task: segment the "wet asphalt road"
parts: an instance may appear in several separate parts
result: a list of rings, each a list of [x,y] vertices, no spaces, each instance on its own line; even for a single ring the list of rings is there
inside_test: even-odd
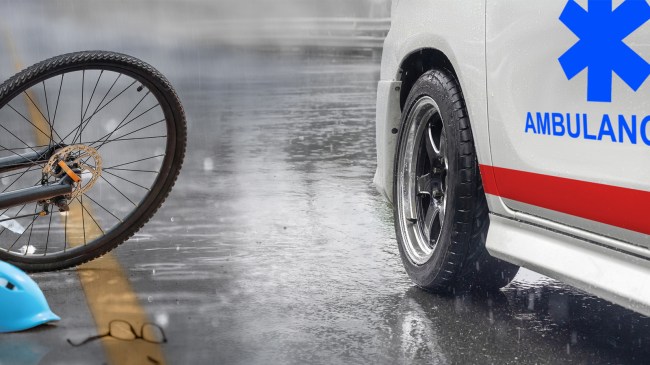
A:
[[[646,364],[650,362],[650,320],[524,269],[510,286],[490,297],[467,293],[452,297],[435,296],[413,287],[402,268],[393,232],[391,209],[375,191],[371,182],[375,166],[374,125],[375,88],[379,73],[378,61],[370,56],[328,53],[268,52],[217,47],[200,43],[153,44],[144,36],[119,43],[92,33],[69,40],[62,36],[54,42],[36,36],[41,26],[4,18],[25,64],[72,49],[105,48],[131,53],[153,63],[173,82],[185,106],[189,125],[189,147],[184,170],[167,204],[144,229],[115,252],[150,319],[165,328],[169,342],[161,346],[169,364],[368,363],[501,364]],[[0,336],[0,364],[101,364],[107,360],[98,342],[74,349],[64,339],[82,339],[97,333],[75,270],[34,275],[62,322],[28,332]],[[0,64],[3,77],[11,75],[13,63],[4,56]],[[60,31],[68,35],[72,26],[62,21]],[[27,11],[11,6],[10,10],[23,14]]]

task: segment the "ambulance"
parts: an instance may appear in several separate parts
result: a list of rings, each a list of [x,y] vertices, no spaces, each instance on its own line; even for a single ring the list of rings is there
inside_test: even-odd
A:
[[[522,266],[551,277],[645,315],[650,316],[650,79],[650,4],[645,0],[393,0],[391,29],[385,41],[377,97],[377,170],[374,181],[379,191],[392,203],[397,242],[405,270],[416,285],[438,294],[467,289],[496,290],[508,284]]]

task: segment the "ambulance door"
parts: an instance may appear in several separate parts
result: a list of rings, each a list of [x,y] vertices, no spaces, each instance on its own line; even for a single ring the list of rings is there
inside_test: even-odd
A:
[[[613,1],[609,0],[487,0],[486,41],[490,143],[492,154],[492,165],[482,165],[481,170],[487,193],[500,199],[508,212],[520,212],[523,218],[533,216],[646,247],[650,246],[650,103],[650,21],[650,5],[644,0]]]

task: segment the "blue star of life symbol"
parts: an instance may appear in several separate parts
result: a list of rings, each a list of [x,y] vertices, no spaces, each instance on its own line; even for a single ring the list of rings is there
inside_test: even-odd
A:
[[[644,0],[626,0],[613,11],[612,0],[588,0],[588,12],[573,0],[569,0],[559,19],[565,25],[578,37],[579,41],[575,44],[558,59],[566,75],[569,80],[586,68],[588,69],[587,100],[591,102],[611,102],[612,92],[612,73],[616,73],[627,85],[636,92],[650,74],[650,65],[626,44],[622,41],[650,19],[650,5]]]

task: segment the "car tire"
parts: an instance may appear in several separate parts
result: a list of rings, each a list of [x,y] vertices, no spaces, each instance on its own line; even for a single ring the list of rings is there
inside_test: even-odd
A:
[[[485,243],[489,226],[488,208],[482,185],[469,119],[460,87],[453,73],[447,70],[436,69],[424,73],[416,82],[410,91],[404,107],[398,137],[395,160],[393,193],[394,199],[394,219],[400,254],[405,268],[411,279],[421,288],[438,293],[449,293],[461,289],[479,289],[491,292],[507,285],[517,273],[517,266],[490,256],[485,247]]]

